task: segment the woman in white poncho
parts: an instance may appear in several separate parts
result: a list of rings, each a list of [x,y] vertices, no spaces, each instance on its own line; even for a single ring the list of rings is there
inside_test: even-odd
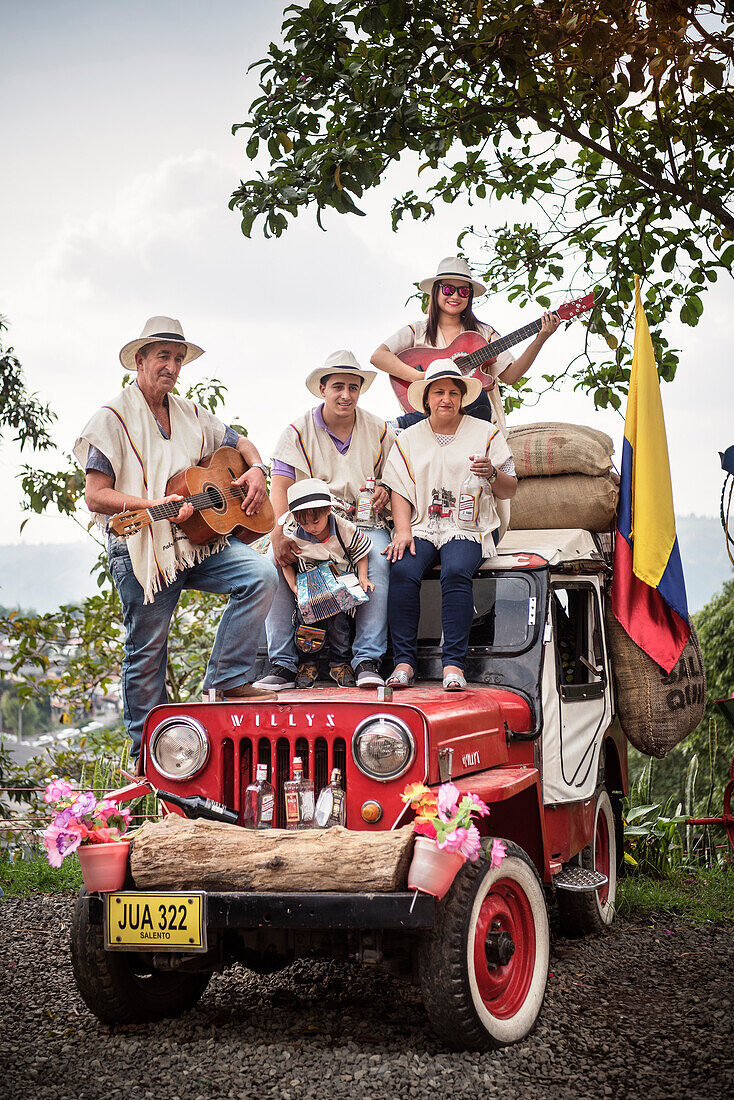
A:
[[[429,417],[404,431],[392,449],[382,474],[383,483],[390,487],[395,533],[385,552],[392,564],[389,593],[389,622],[396,668],[387,682],[394,687],[407,687],[413,682],[416,665],[421,580],[438,559],[441,564],[444,690],[465,689],[464,666],[473,614],[472,579],[483,559],[495,553],[495,537],[500,525],[494,498],[510,499],[518,487],[511,453],[503,434],[492,424],[464,414],[463,408],[477,398],[480,382],[462,376],[451,360],[435,360],[423,379],[412,383],[408,398],[417,409],[422,405]],[[458,525],[458,505],[461,487],[470,470],[484,481],[483,492],[487,498],[482,526],[467,530]]]

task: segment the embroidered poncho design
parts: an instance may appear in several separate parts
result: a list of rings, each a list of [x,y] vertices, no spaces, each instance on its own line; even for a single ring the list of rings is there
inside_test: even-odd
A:
[[[85,468],[90,446],[97,447],[109,460],[115,473],[115,488],[124,495],[154,500],[166,496],[166,484],[173,475],[199,462],[218,448],[224,439],[226,427],[217,417],[186,399],[169,394],[170,439],[164,439],[141,391],[137,386],[128,386],[121,393],[95,413],[84,428],[73,449],[76,460]],[[189,541],[181,529],[161,519],[129,538],[128,547],[134,573],[144,591],[144,603],[152,603],[157,592],[171,583],[179,572],[196,564],[228,543],[227,538],[220,538],[205,546],[197,546]],[[108,516],[94,513],[94,520],[104,529]]]
[[[400,435],[388,457],[382,481],[412,504],[411,534],[430,542],[439,549],[452,539],[472,540],[481,544],[484,557],[494,556],[495,550],[492,532],[501,526],[492,487],[487,483],[486,491],[491,497],[490,521],[487,529],[477,534],[458,528],[456,507],[462,485],[469,471],[470,455],[489,457],[496,468],[512,456],[503,434],[496,426],[470,416],[462,416],[453,441],[444,446],[438,444],[428,418],[410,427]]]

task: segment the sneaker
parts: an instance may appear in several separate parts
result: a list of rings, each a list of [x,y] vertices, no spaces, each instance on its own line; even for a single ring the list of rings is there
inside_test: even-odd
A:
[[[296,672],[284,666],[278,664],[274,664],[270,666],[268,674],[255,682],[254,687],[262,689],[268,689],[274,691],[284,691],[289,689],[293,689],[296,685]]]
[[[350,665],[346,664],[335,665],[330,667],[330,677],[336,682],[339,687],[355,687],[355,677]]]
[[[295,687],[298,689],[308,689],[313,687],[318,678],[318,664],[311,662],[304,662],[299,667],[295,680]]]
[[[356,678],[356,686],[360,688],[369,688],[373,687],[384,686],[384,681],[379,672],[377,662],[370,660],[364,660],[358,664],[355,670]]]

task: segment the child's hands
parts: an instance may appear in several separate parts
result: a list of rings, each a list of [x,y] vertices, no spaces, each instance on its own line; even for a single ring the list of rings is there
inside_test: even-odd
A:
[[[364,592],[369,594],[375,590],[375,584],[367,578],[359,580],[360,585]]]

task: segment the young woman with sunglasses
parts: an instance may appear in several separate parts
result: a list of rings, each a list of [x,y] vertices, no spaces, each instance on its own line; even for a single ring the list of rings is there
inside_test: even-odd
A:
[[[376,349],[371,358],[372,365],[408,383],[419,380],[423,377],[422,372],[402,362],[398,357],[399,353],[414,347],[446,348],[463,332],[476,332],[490,343],[496,331],[477,319],[473,311],[473,297],[486,293],[486,287],[474,278],[466,261],[457,257],[446,257],[439,263],[436,275],[419,283],[420,289],[430,295],[428,316],[399,330]],[[505,431],[505,420],[503,407],[496,380],[511,384],[527,373],[542,346],[559,324],[558,318],[546,312],[539,333],[516,360],[510,352],[503,352],[489,365],[480,397],[465,409],[466,413],[495,423]],[[397,418],[398,427],[404,428],[422,418],[423,414],[417,411]]]

